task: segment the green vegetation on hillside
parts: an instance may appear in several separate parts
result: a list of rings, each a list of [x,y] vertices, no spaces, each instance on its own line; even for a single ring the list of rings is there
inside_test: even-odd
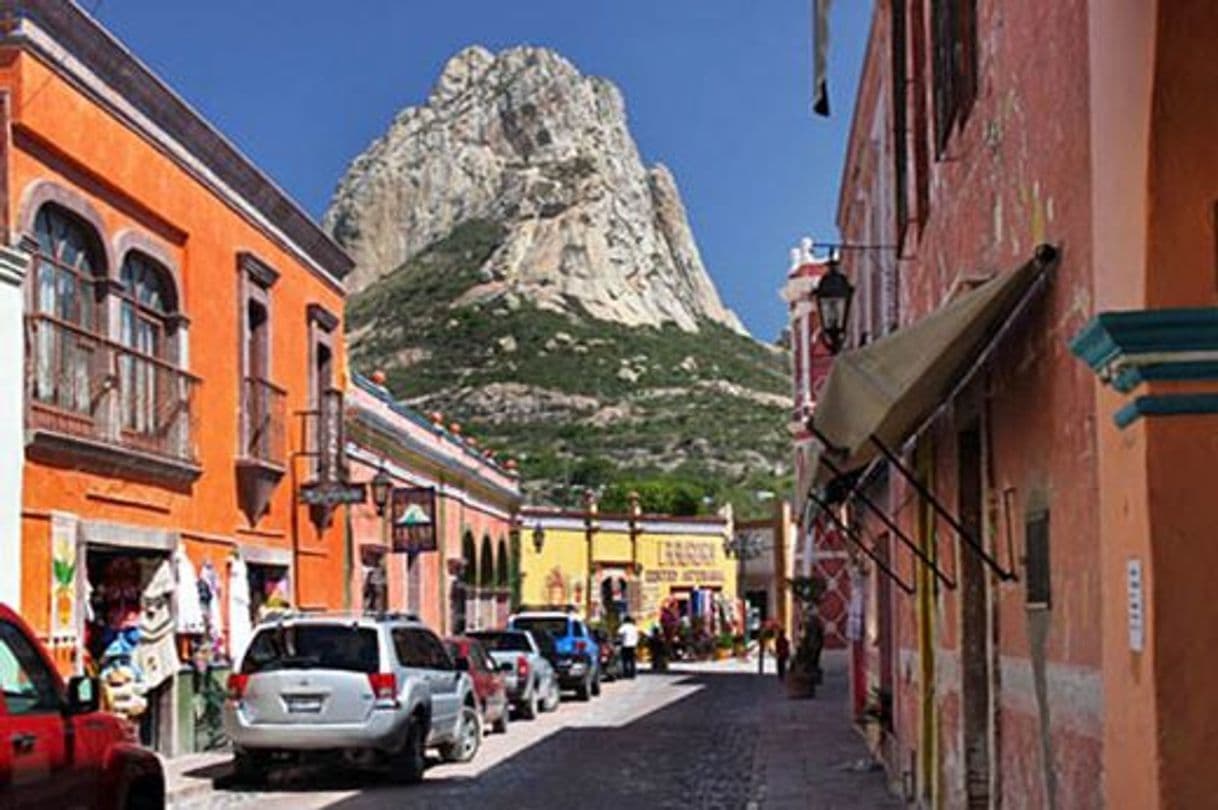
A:
[[[641,491],[646,509],[689,514],[729,500],[747,514],[773,508],[753,495],[760,490],[786,494],[789,441],[785,429],[788,410],[765,395],[787,395],[790,383],[783,358],[751,339],[708,321],[694,334],[675,327],[635,328],[591,318],[572,300],[566,312],[554,312],[508,294],[454,305],[470,288],[487,282],[480,270],[505,238],[503,227],[491,222],[470,220],[349,301],[347,319],[353,336],[352,361],[355,370],[383,369],[394,395],[443,410],[492,447],[519,458],[525,481],[548,500],[574,505],[583,487],[600,489],[609,509],[632,487]],[[618,410],[611,418],[594,419],[583,410],[556,417],[510,420],[470,405],[469,390],[504,381],[587,399]]]

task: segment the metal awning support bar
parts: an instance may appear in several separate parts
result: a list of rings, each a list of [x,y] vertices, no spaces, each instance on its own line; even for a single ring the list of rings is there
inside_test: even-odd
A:
[[[884,524],[921,562],[927,566],[946,587],[952,590],[956,589],[956,582],[938,567],[937,563],[930,557],[912,540],[908,537],[889,515],[868,496],[864,493],[856,490],[854,496],[884,523]],[[819,460],[828,467],[833,474],[839,476],[846,473],[824,453]],[[818,438],[824,443],[824,438],[817,433]]]
[[[917,478],[886,445],[873,435],[870,440],[881,453],[918,493],[921,498],[942,518],[947,522],[966,545],[973,550],[986,565],[1003,581],[1018,581],[1015,573],[1002,567],[1000,563],[988,553],[973,535]]]
[[[809,499],[815,501],[834,524],[849,539],[875,563],[877,567],[896,583],[898,587],[908,595],[913,595],[915,591],[914,586],[908,584],[889,567],[872,548],[868,547],[861,537],[857,536],[852,528],[848,526],[835,515],[829,505],[813,492],[808,492]]]

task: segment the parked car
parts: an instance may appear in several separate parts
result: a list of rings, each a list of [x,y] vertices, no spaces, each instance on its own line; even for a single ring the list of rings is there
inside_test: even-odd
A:
[[[508,698],[505,675],[498,667],[479,641],[465,636],[447,638],[445,644],[457,666],[469,672],[482,716],[483,725],[490,727],[497,733],[507,732],[511,705]]]
[[[152,810],[165,807],[165,780],[161,764],[155,754],[137,745],[134,727],[120,717],[99,711],[101,686],[96,678],[72,677],[65,685],[46,651],[18,614],[0,603],[0,741],[0,807],[58,808],[76,807],[100,810]]]
[[[481,743],[481,719],[471,677],[456,666],[439,638],[412,615],[290,614],[259,625],[230,681],[224,713],[225,730],[234,744],[234,763],[238,778],[258,780],[277,759],[336,751],[348,765],[387,770],[402,781],[413,782],[423,778],[426,748],[436,747],[444,761],[467,761],[475,755]]]
[[[505,677],[507,691],[510,701],[525,719],[534,719],[540,711],[551,711],[558,707],[560,697],[559,686],[552,666],[543,656],[537,642],[531,633],[521,630],[472,631],[469,636],[481,642]]]
[[[593,628],[593,634],[596,639],[599,651],[599,662],[601,679],[605,681],[613,681],[623,676],[623,667],[619,643],[614,639],[602,628]]]
[[[575,691],[579,699],[586,700],[600,692],[599,648],[595,638],[581,619],[571,614],[554,611],[530,611],[517,614],[509,618],[509,628],[548,633],[554,638],[557,654],[553,664],[557,674],[560,688]]]

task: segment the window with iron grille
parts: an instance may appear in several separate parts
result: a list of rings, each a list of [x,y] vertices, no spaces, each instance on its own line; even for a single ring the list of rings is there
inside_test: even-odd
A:
[[[933,97],[935,121],[936,154],[941,157],[954,128],[966,120],[976,95],[978,83],[976,8],[976,0],[932,0],[933,77]]]

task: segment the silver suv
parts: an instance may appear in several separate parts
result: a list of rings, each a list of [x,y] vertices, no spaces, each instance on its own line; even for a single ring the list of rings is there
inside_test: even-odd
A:
[[[436,747],[445,761],[469,761],[477,752],[483,732],[470,676],[455,665],[439,638],[412,615],[289,614],[259,625],[238,667],[230,677],[224,712],[224,729],[234,744],[236,776],[245,780],[261,780],[271,762],[288,754],[337,753],[350,765],[387,769],[400,780],[414,783],[423,777],[426,748]]]

